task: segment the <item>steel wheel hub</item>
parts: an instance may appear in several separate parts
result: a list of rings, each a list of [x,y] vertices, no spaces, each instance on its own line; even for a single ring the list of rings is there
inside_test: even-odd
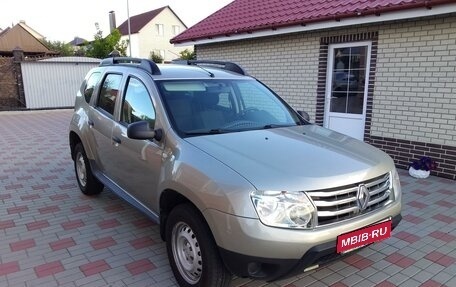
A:
[[[79,183],[81,184],[81,186],[85,187],[87,183],[87,174],[85,162],[83,155],[80,153],[78,153],[76,157],[76,171]]]
[[[196,237],[192,229],[184,222],[179,222],[174,227],[172,233],[172,248],[173,256],[180,274],[190,284],[196,284],[200,280],[202,273],[202,260],[200,247]]]

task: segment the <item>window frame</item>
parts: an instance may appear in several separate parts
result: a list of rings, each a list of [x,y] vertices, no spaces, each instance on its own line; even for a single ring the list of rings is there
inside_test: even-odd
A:
[[[82,91],[82,95],[84,99],[87,104],[90,104],[92,100],[96,94],[97,88],[99,85],[101,81],[100,81],[102,74],[100,71],[94,71],[94,72],[90,74],[90,75],[85,82],[84,87]],[[95,85],[94,84],[92,92],[89,99],[88,101],[86,93],[90,81],[95,74],[96,76],[97,74],[98,78]]]
[[[164,24],[157,23],[156,25],[155,23],[156,31],[157,35],[160,36],[164,36]]]
[[[367,103],[369,94],[368,95],[368,90],[371,71],[370,71],[372,47],[372,41],[359,41],[355,42],[347,42],[332,44],[328,46],[329,51],[328,56],[326,75],[327,83],[326,81],[325,102],[325,109],[324,126],[326,126],[329,121],[330,114],[336,114],[340,117],[346,118],[344,117],[362,118],[366,118]],[[334,50],[341,48],[345,48],[362,47],[360,46],[367,47],[366,61],[364,82],[363,99],[362,113],[359,114],[355,113],[348,113],[347,110],[344,113],[340,112],[331,111],[331,98],[334,68]],[[348,94],[347,99],[348,101]]]
[[[173,25],[172,27],[173,35],[178,35],[180,32],[180,25]],[[176,31],[177,29],[177,33]]]
[[[98,90],[98,94],[96,99],[94,103],[94,107],[99,111],[109,118],[114,119],[115,117],[116,111],[118,104],[118,102],[119,94],[122,93],[123,87],[123,75],[122,73],[114,72],[106,72],[103,76],[102,80],[99,83],[100,86]],[[116,96],[114,103],[114,108],[112,112],[112,114],[101,106],[100,105],[100,101],[102,97],[101,93],[103,88],[103,84],[110,75],[113,75],[120,76],[118,91],[118,93]]]
[[[139,78],[135,76],[131,75],[129,75],[126,79],[124,87],[124,90],[122,94],[122,97],[119,109],[120,109],[118,120],[118,123],[123,126],[127,128],[130,123],[126,123],[128,122],[123,121],[123,113],[122,113],[125,102],[126,101],[129,84],[131,80],[132,79],[136,80],[143,85],[144,88],[147,92],[148,98],[152,107],[152,109],[154,112],[154,126],[150,128],[154,128],[156,124],[157,118],[157,110],[154,103],[151,93],[148,88],[147,90],[147,85]]]

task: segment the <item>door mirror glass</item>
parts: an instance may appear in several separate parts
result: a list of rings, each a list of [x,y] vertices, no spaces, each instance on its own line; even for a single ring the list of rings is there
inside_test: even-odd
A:
[[[308,113],[304,111],[300,110],[298,110],[297,113],[305,120],[309,122],[310,121],[310,117]]]

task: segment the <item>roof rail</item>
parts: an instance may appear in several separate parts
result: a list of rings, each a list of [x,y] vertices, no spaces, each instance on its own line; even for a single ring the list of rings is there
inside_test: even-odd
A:
[[[204,60],[180,60],[174,62],[179,64],[194,65],[203,65],[207,64],[208,65],[212,65],[221,66],[222,69],[234,72],[243,75],[247,75],[246,71],[239,65],[235,63],[231,62],[224,61]]]
[[[150,60],[146,59],[137,58],[129,57],[109,57],[111,58],[106,58],[102,60],[99,66],[123,65],[134,65],[154,75],[160,75],[161,73],[159,68],[156,63]]]

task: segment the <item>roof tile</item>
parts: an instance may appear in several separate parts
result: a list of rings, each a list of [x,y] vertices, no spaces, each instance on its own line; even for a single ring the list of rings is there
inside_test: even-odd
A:
[[[218,36],[258,31],[266,29],[276,28],[296,25],[333,19],[339,19],[347,17],[357,17],[358,14],[365,15],[396,10],[403,10],[430,5],[436,5],[454,2],[454,0],[308,0],[304,1],[300,0],[235,0],[177,36],[171,39],[171,43],[177,43],[210,38]]]

